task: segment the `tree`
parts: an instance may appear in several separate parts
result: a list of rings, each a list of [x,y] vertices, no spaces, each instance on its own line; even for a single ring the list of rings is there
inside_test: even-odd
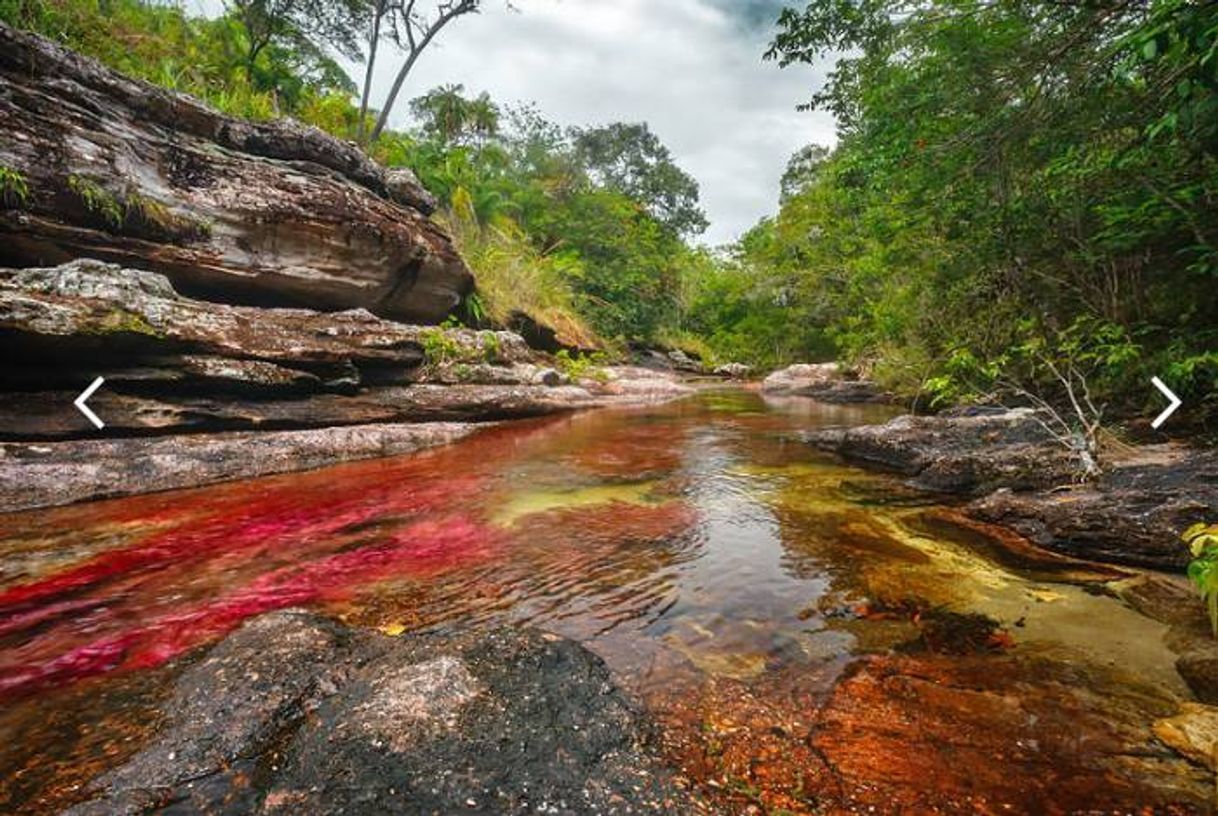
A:
[[[411,101],[410,106],[412,114],[420,123],[424,133],[429,137],[449,146],[474,142],[480,147],[499,134],[500,109],[485,92],[470,100],[463,95],[464,86],[459,84],[438,87]]]
[[[479,12],[482,0],[446,0],[436,3],[429,13],[420,8],[419,0],[377,0],[373,10],[373,22],[370,28],[369,59],[366,72],[359,119],[360,136],[363,137],[364,122],[367,114],[375,59],[373,44],[386,35],[405,52],[405,58],[396,76],[368,140],[375,143],[386,126],[404,82],[423,53],[438,34],[451,22],[459,17]]]
[[[291,49],[308,48],[317,52],[319,43],[330,47],[352,60],[363,59],[358,37],[370,8],[369,0],[227,0],[234,15],[243,26],[247,38],[244,59],[248,77],[253,81],[257,75],[257,59],[270,45],[279,44]]]
[[[817,173],[832,153],[830,149],[820,145],[810,144],[797,151],[789,160],[780,182],[780,200],[784,202],[800,193],[816,180]]]
[[[708,226],[707,218],[698,205],[699,189],[697,181],[674,163],[670,152],[645,123],[635,124],[615,123],[603,127],[571,131],[577,158],[594,181],[642,203],[657,220],[678,235],[687,237],[702,233]]]

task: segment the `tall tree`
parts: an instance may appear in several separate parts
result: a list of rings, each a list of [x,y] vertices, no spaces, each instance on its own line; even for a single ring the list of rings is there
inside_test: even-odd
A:
[[[579,159],[593,180],[644,204],[653,217],[680,236],[699,235],[709,225],[705,215],[698,205],[699,188],[695,179],[675,164],[669,151],[645,123],[633,124],[615,123],[603,127],[573,131],[574,146]]]
[[[227,0],[231,12],[241,23],[247,38],[244,60],[249,78],[255,81],[258,57],[270,46],[277,44],[290,48],[329,46],[351,60],[361,60],[360,33],[371,7],[370,0]]]
[[[482,0],[443,0],[426,9],[418,0],[376,0],[370,32],[369,62],[366,69],[360,114],[360,132],[362,136],[365,118],[367,114],[375,59],[372,43],[386,36],[405,52],[405,58],[397,74],[368,139],[375,142],[386,126],[402,87],[418,60],[437,35],[450,23],[459,17],[479,12]]]

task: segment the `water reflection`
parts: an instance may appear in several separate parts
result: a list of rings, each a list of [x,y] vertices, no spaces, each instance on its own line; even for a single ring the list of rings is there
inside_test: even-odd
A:
[[[1111,716],[1135,733],[1184,695],[1160,626],[1088,587],[1113,579],[1111,571],[1045,556],[976,526],[892,479],[840,465],[800,444],[797,432],[817,425],[874,421],[888,408],[821,406],[802,398],[766,399],[744,391],[724,391],[657,408],[603,411],[491,429],[457,445],[417,456],[345,465],[318,472],[9,516],[0,550],[0,772],[11,781],[0,795],[0,810],[51,811],[71,800],[76,786],[133,751],[155,723],[156,703],[180,663],[251,615],[290,605],[312,607],[395,635],[429,627],[505,622],[537,625],[579,639],[600,654],[661,721],[670,754],[728,811],[756,805],[802,811],[850,792],[836,760],[865,777],[880,740],[862,711],[885,710],[907,724],[918,720],[870,677],[896,655],[881,671],[923,684],[911,699],[938,699],[942,718],[978,729],[1016,727],[989,697],[963,701],[948,690],[1000,661],[1009,683],[1001,693],[1045,699],[1028,709],[1049,723],[1072,707],[1098,723]],[[1110,760],[1088,753],[1092,776],[1071,795],[1084,802],[1113,770]],[[988,802],[1035,809],[1041,793],[1018,799],[992,779]],[[968,768],[940,772],[936,785],[967,785]],[[1082,703],[1058,686],[1067,674],[1089,693]],[[862,779],[881,806],[894,791]],[[1170,781],[1191,802],[1197,780]],[[925,744],[928,762],[952,762]],[[919,725],[926,734],[946,726],[937,720]],[[816,745],[816,718],[830,741]],[[1162,799],[1153,785],[1137,794]],[[1056,678],[1051,694],[1038,678]]]

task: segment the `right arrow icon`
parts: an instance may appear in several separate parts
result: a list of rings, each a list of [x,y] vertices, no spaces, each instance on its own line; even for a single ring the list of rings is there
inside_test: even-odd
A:
[[[1159,377],[1155,376],[1152,379],[1152,383],[1171,403],[1155,418],[1151,424],[1153,429],[1158,429],[1179,407],[1182,403],[1178,396],[1167,387]]]

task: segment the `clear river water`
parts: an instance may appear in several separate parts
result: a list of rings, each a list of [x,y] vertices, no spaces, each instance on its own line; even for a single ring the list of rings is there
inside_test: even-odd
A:
[[[656,407],[602,410],[489,428],[460,443],[413,456],[340,465],[319,471],[9,515],[0,521],[0,812],[50,813],[78,800],[88,781],[139,749],[158,723],[158,706],[182,665],[252,615],[284,607],[307,607],[399,637],[424,628],[506,623],[533,625],[577,639],[600,656],[657,722],[657,747],[712,812],[1038,813],[1205,812],[1214,789],[1211,777],[1153,741],[1150,727],[1189,697],[1174,668],[1164,627],[1125,605],[1111,588],[1127,577],[1107,568],[1032,552],[1008,534],[967,521],[945,500],[913,491],[892,477],[844,465],[799,441],[801,429],[883,420],[887,408],[825,406],[801,398],[771,399],[743,390],[723,390]]]

